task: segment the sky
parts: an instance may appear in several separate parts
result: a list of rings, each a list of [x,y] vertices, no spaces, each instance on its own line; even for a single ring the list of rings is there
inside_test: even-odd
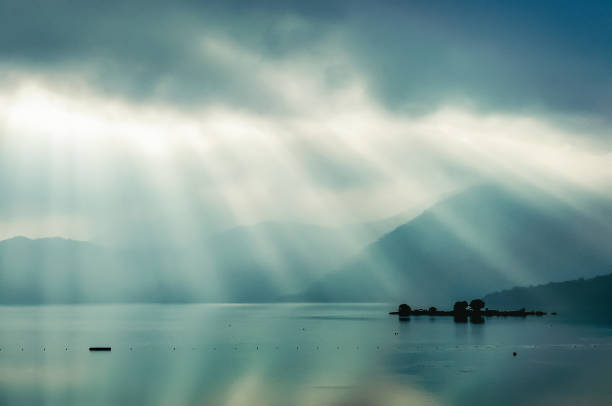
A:
[[[307,1],[49,1],[3,0],[0,4],[0,238],[57,236],[100,241],[136,238],[153,233],[181,236],[267,221],[282,221],[337,226],[384,218],[418,210],[458,190],[482,182],[526,183],[569,198],[578,190],[610,197],[612,184],[612,4],[608,2],[542,1],[464,1]]]

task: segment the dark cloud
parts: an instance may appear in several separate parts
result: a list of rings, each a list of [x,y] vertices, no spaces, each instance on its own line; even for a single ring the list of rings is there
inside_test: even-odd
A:
[[[234,1],[227,2],[107,1],[38,1],[6,0],[0,6],[0,61],[4,67],[65,74],[78,73],[101,90],[139,100],[155,99],[175,103],[224,103],[257,110],[285,109],[272,83],[262,83],[251,76],[250,67],[199,52],[199,40],[207,37],[224,38],[267,61],[280,63],[298,55],[326,65],[316,48],[327,44],[348,55],[354,70],[362,75],[372,93],[388,108],[425,112],[442,104],[469,101],[481,109],[585,114],[607,117],[612,111],[612,3],[605,2],[546,1],[542,2],[442,1],[431,2],[409,1],[363,2],[350,1],[264,2]],[[324,85],[332,87],[342,84],[343,68],[324,66]]]
[[[438,103],[469,98],[485,109],[550,109],[565,112],[609,114],[612,104],[612,80],[610,74],[612,63],[612,8],[609,3],[547,2],[479,2],[412,2],[413,7],[396,4],[392,12],[386,7],[381,7],[376,14],[362,17],[353,31],[358,39],[351,42],[362,66],[368,71],[376,92],[388,105],[427,108]]]
[[[228,60],[218,60],[202,52],[202,40],[211,37],[235,42],[245,49],[270,59],[286,57],[292,50],[307,47],[320,40],[323,31],[317,28],[323,23],[316,13],[306,13],[302,24],[292,24],[291,17],[295,15],[290,9],[278,14],[268,14],[266,9],[251,9],[240,3],[223,5],[214,3],[182,2],[86,2],[61,1],[49,2],[9,2],[0,4],[0,63],[8,68],[41,71],[63,77],[80,74],[103,91],[120,94],[135,99],[158,99],[186,103],[213,102],[223,104],[238,104],[250,108],[283,108],[269,83],[259,83],[250,76],[250,67]]]

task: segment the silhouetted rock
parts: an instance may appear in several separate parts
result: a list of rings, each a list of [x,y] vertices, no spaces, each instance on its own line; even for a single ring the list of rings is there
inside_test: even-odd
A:
[[[472,312],[470,316],[470,322],[476,324],[481,324],[485,321],[482,315],[482,312]]]
[[[453,311],[456,313],[466,313],[467,311],[468,304],[467,301],[458,301],[454,304]]]
[[[398,308],[398,314],[401,316],[409,316],[411,313],[411,308],[409,305],[405,304],[400,304]]]
[[[454,304],[453,311],[454,318],[455,322],[461,322],[459,323],[467,322],[468,312],[467,310],[468,304],[466,301],[459,301]]]
[[[503,317],[509,316],[514,317],[524,317],[530,315],[543,316],[547,313],[540,311],[526,311],[525,307],[518,310],[508,311],[503,311],[487,308],[483,311],[485,303],[482,299],[473,299],[470,303],[468,308],[468,301],[457,301],[453,307],[453,311],[441,311],[432,306],[428,309],[416,309],[412,310],[410,306],[406,304],[400,304],[397,311],[388,313],[392,315],[399,315],[400,319],[407,320],[410,315],[421,316],[421,315],[440,316],[453,316],[455,322],[462,323],[468,322],[468,317],[472,323],[480,324],[485,322],[484,317],[498,316]]]
[[[476,324],[480,324],[484,323],[484,320],[482,310],[486,304],[480,299],[475,299],[470,302],[470,322]]]
[[[469,305],[472,310],[478,312],[479,312],[484,308],[485,304],[481,299],[475,299],[471,301]]]
[[[461,314],[454,314],[454,321],[457,323],[466,323],[468,319],[467,314],[459,313]]]

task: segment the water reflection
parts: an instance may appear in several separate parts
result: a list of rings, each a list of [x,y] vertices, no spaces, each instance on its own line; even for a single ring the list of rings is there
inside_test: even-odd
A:
[[[450,318],[433,321],[427,316],[411,318],[409,322],[398,322],[397,317],[387,316],[385,305],[149,305],[0,307],[0,404],[124,404],[283,405],[480,404],[485,403],[510,404],[514,403],[561,404],[571,398],[576,402],[588,393],[588,404],[604,403],[611,399],[609,364],[612,359],[612,331],[606,326],[571,325],[549,320],[490,319],[484,324],[457,324]],[[112,346],[111,353],[89,353],[89,346]]]
[[[486,321],[485,320],[481,313],[475,312],[470,315],[470,322],[474,324],[482,324]]]

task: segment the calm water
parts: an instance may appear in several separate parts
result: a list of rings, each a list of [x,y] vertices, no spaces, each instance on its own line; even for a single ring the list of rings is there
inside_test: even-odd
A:
[[[116,405],[120,404],[177,405],[407,405],[541,404],[545,405],[612,404],[612,330],[610,326],[571,324],[553,317],[518,319],[488,319],[484,325],[456,324],[447,318],[414,317],[406,323],[386,314],[391,306],[376,304],[327,304],[207,305],[123,305],[0,307],[0,405]],[[89,353],[88,346],[112,346],[112,353]]]

